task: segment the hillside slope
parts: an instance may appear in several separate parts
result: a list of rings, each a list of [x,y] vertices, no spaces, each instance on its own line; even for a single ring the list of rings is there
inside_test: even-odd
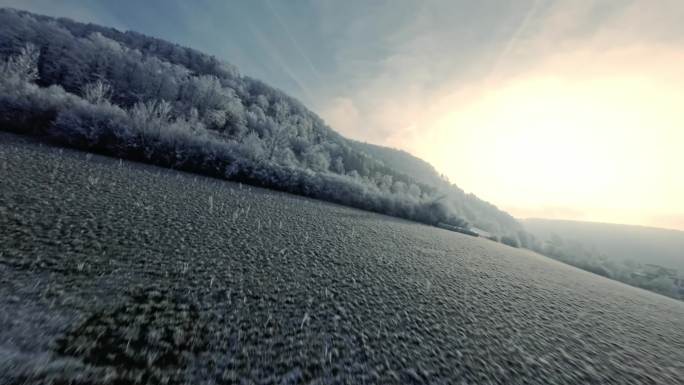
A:
[[[0,133],[0,338],[0,384],[261,384],[448,384],[471,383],[512,384],[679,384],[684,374],[684,303],[584,272],[530,252],[412,222],[300,197],[157,167],[40,145],[19,136]]]
[[[420,183],[431,185],[441,185],[447,183],[432,165],[425,161],[412,155],[405,151],[358,141],[350,141],[351,145],[361,152],[364,152],[403,173],[411,176]]]
[[[235,67],[194,50],[132,32],[121,32],[111,28],[42,16],[10,9],[0,9],[0,58],[3,62],[0,83],[0,129],[48,137],[61,144],[121,157],[282,190],[431,224],[442,222],[465,227],[469,221],[495,234],[516,236],[521,227],[515,220],[492,205],[436,180],[423,178],[387,156],[377,159],[378,151],[365,151],[330,128],[317,116],[295,99],[259,81],[239,74]]]
[[[500,236],[504,235],[514,238],[524,238],[523,229],[513,217],[490,203],[482,200],[473,194],[467,194],[455,184],[451,183],[434,168],[431,164],[405,151],[356,141],[351,141],[351,145],[360,151],[367,154],[383,163],[423,184],[437,187],[441,192],[455,207],[460,216],[470,223],[480,228]]]
[[[642,264],[656,264],[677,269],[684,273],[684,232],[681,231],[637,226],[576,221],[540,219],[523,219],[522,223],[526,229],[540,239],[547,240],[551,239],[554,235],[571,242],[576,241],[598,254],[604,255],[610,259],[623,262],[631,261]]]

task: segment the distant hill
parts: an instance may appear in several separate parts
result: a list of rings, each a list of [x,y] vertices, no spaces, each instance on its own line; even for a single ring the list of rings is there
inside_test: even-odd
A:
[[[352,141],[342,136],[296,99],[256,79],[241,75],[236,67],[198,51],[137,33],[9,9],[0,9],[0,129],[43,137],[66,146],[290,192],[430,224],[446,223],[458,227],[474,225],[499,236],[519,237],[521,225],[507,213],[443,180],[431,165],[405,152]]]
[[[631,261],[641,264],[655,264],[677,269],[680,273],[684,273],[684,232],[675,230],[626,225],[562,220],[536,219],[525,219],[521,221],[526,230],[531,233],[540,241],[550,240],[555,236],[566,242],[578,242],[585,248],[594,253],[606,256],[608,259],[621,262]]]
[[[360,151],[362,151],[404,173],[413,177],[419,182],[431,185],[441,185],[446,183],[434,167],[429,163],[405,151],[352,140],[351,145]]]
[[[466,193],[455,184],[451,183],[441,175],[437,171],[431,164],[405,151],[352,140],[350,142],[352,147],[389,166],[401,173],[406,175],[419,183],[431,186],[436,186],[443,196],[454,205],[456,212],[469,223],[496,235],[514,239],[516,244],[519,237],[523,238],[523,229],[516,219],[494,205],[479,198],[473,194]]]

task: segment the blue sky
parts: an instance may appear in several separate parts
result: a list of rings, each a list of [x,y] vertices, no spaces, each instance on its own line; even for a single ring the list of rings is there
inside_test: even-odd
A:
[[[432,163],[454,182],[520,217],[534,216],[642,224],[684,229],[684,178],[678,165],[684,164],[684,107],[681,92],[684,86],[684,0],[344,0],[142,1],[0,0],[0,5],[140,32],[207,52],[236,65],[243,74],[256,77],[297,97],[339,132],[352,138],[404,149]]]
[[[430,91],[459,82],[464,84],[490,76],[503,66],[510,67],[506,60],[517,41],[538,31],[546,18],[562,1],[526,0],[509,1],[493,0],[472,1],[468,0],[426,1],[402,0],[282,0],[221,1],[217,0],[150,0],[146,1],[124,0],[0,0],[0,4],[50,15],[61,16],[140,32],[189,46],[214,55],[236,65],[242,73],[261,79],[293,95],[334,124],[338,120],[331,111],[341,103],[353,104],[354,113],[364,116],[378,110],[382,97],[410,92]],[[604,0],[583,9],[582,19],[573,20],[574,27],[565,31],[564,40],[592,33],[606,16],[623,8],[629,1]],[[353,128],[341,121],[338,129],[352,137],[383,143],[392,128],[375,121],[374,127]],[[515,65],[522,66],[535,56],[515,60]]]
[[[446,78],[458,74],[464,78],[481,75],[496,65],[497,56],[501,53],[532,11],[541,11],[548,6],[529,0],[512,2],[500,1],[324,1],[297,0],[211,1],[152,0],[148,1],[0,0],[0,4],[50,15],[63,16],[110,26],[125,30],[134,30],[192,47],[213,54],[238,66],[242,73],[261,79],[297,97],[315,110],[325,110],[325,100],[338,97],[347,97],[380,78],[393,76],[397,91],[408,85],[391,72],[391,66],[412,67],[417,71],[406,80],[424,87],[438,86]]]

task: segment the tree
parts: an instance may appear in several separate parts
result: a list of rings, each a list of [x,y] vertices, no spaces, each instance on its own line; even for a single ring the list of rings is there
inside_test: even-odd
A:
[[[40,53],[37,47],[31,43],[28,43],[23,46],[18,55],[13,56],[3,64],[3,71],[6,76],[15,76],[21,80],[28,82],[34,82],[39,79],[38,64]]]
[[[672,296],[673,292],[673,281],[669,278],[664,276],[660,276],[653,279],[647,282],[644,286],[648,289],[665,295]]]
[[[317,146],[311,148],[305,155],[305,159],[306,165],[313,170],[319,172],[324,172],[329,170],[330,164],[330,160],[329,155]]]
[[[146,157],[150,160],[155,147],[154,142],[160,138],[162,129],[165,125],[169,124],[171,117],[171,104],[166,101],[160,101],[152,100],[145,102],[139,102],[135,104],[129,113],[133,124],[139,134],[140,145]]]
[[[263,159],[265,155],[266,151],[264,147],[264,143],[254,131],[242,138],[242,147],[248,156],[255,160]]]
[[[268,153],[267,160],[272,161],[274,156],[277,149],[285,145],[289,140],[291,133],[291,127],[287,124],[279,124],[270,119],[267,120],[267,124],[269,135],[267,149]]]
[[[393,178],[391,175],[381,174],[376,174],[375,178],[378,186],[381,191],[386,192],[390,192],[391,187],[393,184]]]
[[[501,243],[517,248],[521,246],[520,245],[517,239],[513,236],[502,236],[501,239]]]
[[[112,89],[110,85],[98,79],[96,82],[86,84],[83,88],[83,98],[91,103],[96,104],[102,104],[109,103],[109,100],[112,94]]]
[[[332,166],[332,171],[339,174],[345,174],[345,170],[343,158],[339,156],[334,159]]]
[[[395,181],[392,186],[391,190],[393,194],[405,194],[407,191],[407,184],[402,181]]]
[[[416,198],[419,198],[421,195],[421,191],[420,187],[413,183],[409,185],[408,194]]]

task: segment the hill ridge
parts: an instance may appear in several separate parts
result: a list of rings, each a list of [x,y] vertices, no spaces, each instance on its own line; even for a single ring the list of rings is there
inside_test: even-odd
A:
[[[323,120],[295,98],[258,80],[240,74],[236,67],[193,49],[131,31],[122,32],[112,28],[3,8],[0,12],[0,58],[3,62],[0,120],[4,129],[19,133],[46,136],[63,145],[259,185],[431,224],[443,222],[458,226],[472,224],[495,234],[516,237],[522,227],[510,215],[451,184],[427,181],[411,169],[427,163],[407,153],[392,149],[376,150],[374,155],[358,149],[360,145],[329,128]],[[404,159],[404,172],[389,160]]]

